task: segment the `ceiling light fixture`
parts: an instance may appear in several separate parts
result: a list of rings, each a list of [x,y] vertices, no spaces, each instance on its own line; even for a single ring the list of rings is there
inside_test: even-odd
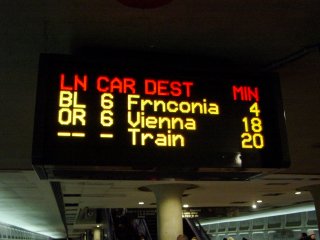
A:
[[[187,204],[183,204],[183,208],[188,208],[190,206]]]
[[[141,201],[137,203],[140,205],[144,205],[144,203],[145,202]]]
[[[295,194],[296,195],[300,195],[302,193],[300,191],[296,191]]]

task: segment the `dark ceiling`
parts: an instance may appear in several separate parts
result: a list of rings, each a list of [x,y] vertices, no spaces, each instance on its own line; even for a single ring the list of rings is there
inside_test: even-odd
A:
[[[128,7],[115,0],[70,0],[26,1],[12,0],[0,2],[0,27],[1,31],[0,46],[0,127],[0,188],[1,197],[0,220],[6,219],[7,223],[57,237],[65,237],[64,226],[49,182],[39,180],[33,170],[31,162],[33,123],[38,62],[40,53],[54,53],[67,54],[114,49],[181,54],[187,57],[200,56],[232,64],[260,69],[269,68],[277,71],[280,75],[286,112],[290,152],[292,165],[279,176],[275,174],[247,182],[197,182],[199,188],[189,191],[184,200],[195,206],[226,207],[248,207],[254,199],[265,197],[266,206],[271,207],[312,201],[310,194],[292,197],[291,193],[298,188],[318,183],[320,147],[320,113],[319,109],[320,73],[319,49],[320,37],[320,0],[174,0],[161,7],[146,9]],[[60,180],[62,194],[69,196],[76,193],[78,197],[64,197],[64,203],[78,203],[75,212],[79,213],[83,208],[136,207],[136,203],[142,198],[151,205],[155,200],[153,194],[138,191],[139,187],[144,186],[146,182],[122,181],[68,181]],[[69,233],[78,228],[74,220],[70,220]],[[268,185],[275,182],[286,184],[276,186]],[[239,188],[245,194],[239,199]],[[227,187],[230,191],[221,197]],[[271,195],[280,192],[280,197]],[[234,204],[239,201],[245,204]]]

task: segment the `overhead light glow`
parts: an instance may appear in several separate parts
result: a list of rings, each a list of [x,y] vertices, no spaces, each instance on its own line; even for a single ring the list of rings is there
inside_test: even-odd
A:
[[[262,200],[258,200],[255,202],[259,203],[262,203]]]
[[[231,218],[227,218],[216,220],[206,220],[200,221],[201,225],[207,225],[219,223],[232,222],[242,221],[255,219],[267,217],[284,215],[289,214],[304,212],[314,211],[315,209],[314,204],[305,204],[301,205],[292,207],[284,208],[279,209],[270,211],[265,211],[248,215]]]
[[[187,204],[183,204],[183,208],[188,208],[190,206]]]
[[[253,209],[256,209],[257,207],[256,203],[255,205],[254,203],[252,206]]]
[[[302,193],[300,191],[296,191],[295,194],[296,195],[300,195]]]
[[[238,166],[242,166],[242,164],[241,153],[237,153],[235,157],[235,164]]]
[[[144,203],[145,202],[141,201],[137,204],[142,205],[144,205]]]
[[[32,233],[39,234],[43,236],[47,236],[51,238],[65,238],[65,235],[63,234],[59,231],[50,231],[45,232],[41,226],[37,226],[30,224],[27,223],[27,219],[26,222],[20,222],[15,219],[12,216],[10,219],[10,214],[4,213],[3,216],[1,211],[0,215],[0,219],[6,219],[6,221],[8,220],[8,222],[3,222],[1,220],[0,225],[1,226],[10,226],[14,228],[16,227],[24,229],[30,233],[31,234]],[[23,220],[22,216],[19,220]]]

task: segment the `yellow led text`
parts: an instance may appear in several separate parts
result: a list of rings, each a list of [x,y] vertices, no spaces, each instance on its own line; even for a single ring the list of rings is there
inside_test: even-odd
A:
[[[81,124],[82,126],[86,125],[86,110],[85,112],[86,105],[84,104],[79,104],[78,101],[78,94],[77,92],[65,91],[60,91],[59,102],[59,107],[60,107],[58,115],[58,122],[62,125],[76,125]]]
[[[208,103],[206,99],[197,102],[185,101],[180,102],[172,100],[167,101],[163,100],[145,99],[136,94],[129,94],[127,100],[127,106],[128,112],[127,116],[128,126],[128,132],[131,138],[131,144],[144,146],[148,144],[153,144],[160,147],[186,147],[186,139],[182,132],[189,131],[197,131],[197,123],[195,118],[191,117],[193,115],[219,115],[219,106],[215,103]],[[165,113],[165,116],[156,116],[160,113]],[[157,132],[158,129],[161,132]]]
[[[100,118],[100,122],[102,126],[107,127],[111,127],[113,124],[113,114],[112,109],[114,105],[113,100],[113,95],[109,93],[105,93],[101,95],[101,106],[103,110],[101,111]]]
[[[184,114],[204,114],[219,115],[219,106],[215,103],[207,103],[207,99],[203,99],[202,102],[195,102],[183,101],[179,102],[171,100],[168,101],[162,100],[140,99],[140,95],[132,94],[128,94],[128,110],[139,110],[144,111],[148,109],[152,110],[155,112],[161,112],[176,113],[178,112]]]
[[[264,141],[264,137],[262,133],[263,129],[263,126],[262,121],[259,117],[260,113],[260,109],[257,102],[255,102],[250,106],[249,111],[252,115],[256,115],[255,116],[251,118],[246,116],[242,120],[244,128],[244,132],[241,135],[242,143],[241,141],[242,148],[249,149],[255,148],[258,149],[262,149],[265,145]]]

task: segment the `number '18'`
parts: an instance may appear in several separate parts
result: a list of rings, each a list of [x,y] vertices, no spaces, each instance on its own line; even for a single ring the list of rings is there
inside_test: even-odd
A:
[[[244,124],[245,132],[249,132],[251,129],[252,131],[257,133],[262,131],[263,130],[262,127],[262,122],[260,118],[255,117],[250,120],[246,117],[245,116],[242,120]]]

